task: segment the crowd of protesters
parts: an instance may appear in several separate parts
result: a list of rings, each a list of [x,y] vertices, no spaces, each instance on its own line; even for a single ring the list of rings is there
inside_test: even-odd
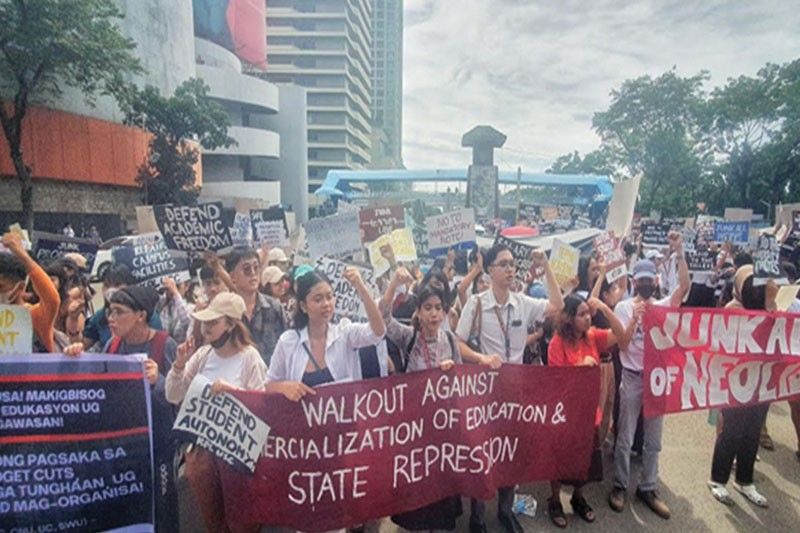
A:
[[[92,309],[93,291],[86,278],[86,260],[75,254],[41,266],[30,257],[17,233],[5,233],[0,261],[0,303],[26,306],[31,312],[35,351],[80,356],[85,353],[148,354],[143,371],[152,388],[152,408],[157,530],[177,531],[179,498],[192,498],[209,532],[232,528],[237,518],[225,516],[220,478],[211,453],[197,446],[177,445],[170,434],[175,415],[194,377],[201,374],[213,383],[213,391],[248,390],[275,392],[295,402],[326,384],[436,368],[446,371],[465,363],[496,369],[503,365],[600,366],[601,376],[591,466],[585,480],[553,480],[546,510],[555,527],[569,526],[561,499],[562,484],[573,487],[569,504],[577,517],[591,523],[597,518],[581,487],[603,479],[601,448],[613,448],[613,486],[607,502],[614,511],[623,511],[632,485],[637,498],[664,520],[670,517],[669,505],[658,495],[658,463],[662,442],[663,417],[642,419],[644,340],[642,317],[648,306],[734,307],[774,311],[776,284],[754,285],[751,255],[726,243],[716,250],[718,261],[711,273],[689,276],[681,233],[671,232],[667,248],[645,250],[635,233],[624,243],[629,274],[609,284],[605,265],[590,251],[583,256],[574,283],[559,287],[544,251],[532,251],[532,267],[521,284],[512,250],[502,245],[441,257],[425,271],[418,265],[392,261],[390,270],[378,280],[383,294],[373,294],[355,267],[343,273],[362,301],[367,321],[334,320],[335,293],[324,273],[297,260],[293,250],[237,247],[222,257],[208,251],[190,283],[164,278],[160,291],[139,285],[126,267],[117,263],[105,270],[101,280],[102,308]],[[769,504],[754,484],[753,472],[759,446],[772,446],[766,428],[768,403],[713,413],[718,435],[709,463],[711,495],[724,504],[733,504],[727,485],[735,464],[735,489],[759,508]],[[462,511],[461,497],[454,496],[391,518],[407,530],[453,530]],[[504,531],[523,531],[512,510],[516,487],[499,488],[496,511]],[[469,512],[469,531],[486,531],[485,503],[472,499]],[[642,458],[641,480],[631,479],[630,466],[634,453]],[[800,404],[791,403],[792,417],[800,444]],[[797,268],[788,263],[784,266],[793,283]],[[386,358],[375,366],[369,359]]]

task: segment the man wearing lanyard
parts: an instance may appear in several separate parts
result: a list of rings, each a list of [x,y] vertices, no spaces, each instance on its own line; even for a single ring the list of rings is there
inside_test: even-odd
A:
[[[491,289],[480,294],[471,296],[465,305],[456,330],[461,355],[464,361],[498,368],[503,364],[522,364],[524,350],[527,343],[529,327],[560,311],[564,304],[560,289],[543,251],[539,249],[532,251],[533,267],[543,269],[549,293],[549,300],[537,299],[510,290],[515,280],[516,270],[513,254],[507,246],[499,244],[492,247],[484,257],[484,267],[491,278]],[[505,487],[498,490],[498,518],[506,531],[514,533],[524,531],[512,512],[515,487]],[[484,518],[485,503],[472,499],[470,529],[471,533],[487,531]],[[468,342],[476,333],[478,342],[477,351],[469,347]],[[479,332],[471,331],[474,323],[480,324]],[[480,311],[480,316],[475,320],[475,313]]]

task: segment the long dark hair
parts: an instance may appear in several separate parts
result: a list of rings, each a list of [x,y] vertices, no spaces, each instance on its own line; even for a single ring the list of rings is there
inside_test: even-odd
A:
[[[331,284],[329,279],[324,273],[314,270],[302,274],[295,281],[297,303],[293,320],[294,328],[298,330],[305,328],[308,324],[309,319],[308,314],[302,308],[300,304],[305,301],[314,286],[320,283],[326,283]]]
[[[419,287],[424,287],[429,285],[432,283],[437,283],[441,289],[442,293],[440,297],[445,311],[448,312],[456,295],[454,291],[451,295],[450,283],[443,271],[440,268],[432,267],[425,275]]]
[[[434,280],[430,283],[422,285],[417,291],[415,297],[415,307],[418,312],[424,303],[424,302],[433,297],[439,298],[446,315],[447,315],[447,304],[445,301],[445,293],[443,288],[437,280]],[[415,314],[412,319],[412,325],[416,330],[420,330],[420,324],[417,315]]]
[[[593,283],[590,279],[591,272],[590,267],[593,256],[583,256],[579,257],[578,274],[579,283],[577,289],[582,291],[591,292]]]
[[[574,319],[576,318],[578,310],[581,304],[585,303],[585,299],[575,294],[571,294],[564,297],[564,307],[558,317],[556,324],[556,329],[559,335],[565,340],[569,342],[575,342],[581,337],[576,330],[574,324]]]

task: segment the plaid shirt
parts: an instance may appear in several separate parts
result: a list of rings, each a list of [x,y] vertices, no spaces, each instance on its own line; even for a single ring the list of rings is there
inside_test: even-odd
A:
[[[259,293],[254,308],[252,318],[248,320],[246,315],[243,319],[264,362],[269,366],[271,358],[279,337],[287,328],[286,321],[283,309],[279,301],[272,297]]]

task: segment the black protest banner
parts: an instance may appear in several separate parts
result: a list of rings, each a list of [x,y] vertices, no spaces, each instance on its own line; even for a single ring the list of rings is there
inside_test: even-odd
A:
[[[198,374],[191,383],[174,424],[173,430],[203,448],[207,449],[235,468],[250,472],[254,471],[256,462],[269,432],[269,427],[236,398],[225,393],[219,394],[213,393],[210,379]]]
[[[354,287],[344,277],[344,270],[350,265],[338,260],[322,257],[317,261],[318,269],[325,273],[331,283],[335,298],[334,320],[338,321],[344,318],[359,322],[364,322],[368,320],[364,306]],[[365,284],[370,290],[375,298],[378,293],[374,278],[374,273],[371,269],[354,267],[358,269]]]
[[[788,279],[782,271],[780,267],[780,245],[773,234],[763,234],[758,237],[754,254],[754,285],[764,285],[767,281],[771,279],[780,284],[784,284],[788,283]]]
[[[288,227],[284,208],[280,206],[272,206],[265,209],[254,209],[250,210],[250,216],[253,232],[253,239],[256,244],[265,243],[272,247],[285,246],[288,244]]]
[[[398,204],[393,206],[376,208],[362,208],[359,213],[359,222],[362,233],[362,242],[367,243],[373,242],[383,235],[387,234],[396,229],[401,229],[405,227],[405,221],[404,208]]]
[[[78,253],[87,259],[87,270],[91,271],[97,253],[98,247],[97,243],[88,239],[74,238],[58,234],[35,231],[33,233],[33,255],[37,262],[41,264],[46,264],[61,258],[68,253]]]
[[[221,202],[213,202],[194,206],[162,205],[154,206],[154,213],[157,225],[166,242],[167,248],[184,252],[195,251],[201,252],[206,250],[217,251],[233,246],[229,229],[229,225],[224,216]]]
[[[137,280],[137,284],[147,286],[160,287],[163,277],[170,277],[179,283],[190,279],[188,260],[179,253],[168,249],[161,234],[156,232],[135,236],[128,239],[121,246],[113,248],[112,253],[114,262],[126,265]]]
[[[0,526],[5,531],[68,531],[75,532],[116,530],[153,531],[153,464],[150,439],[150,386],[144,381],[141,356],[99,355],[95,354],[74,358],[52,354],[27,354],[0,358],[0,402],[3,414],[0,421]]]
[[[672,227],[671,223],[651,222],[641,222],[642,243],[645,245],[656,246],[669,246],[668,235]]]
[[[701,249],[690,250],[686,250],[685,253],[687,263],[689,271],[693,273],[708,273],[714,271],[716,264],[716,254],[712,251],[706,248],[699,248]]]
[[[535,248],[531,246],[502,236],[498,236],[495,241],[494,245],[501,244],[509,247],[513,254],[516,270],[516,278],[524,283],[525,278],[532,265],[531,253]]]

